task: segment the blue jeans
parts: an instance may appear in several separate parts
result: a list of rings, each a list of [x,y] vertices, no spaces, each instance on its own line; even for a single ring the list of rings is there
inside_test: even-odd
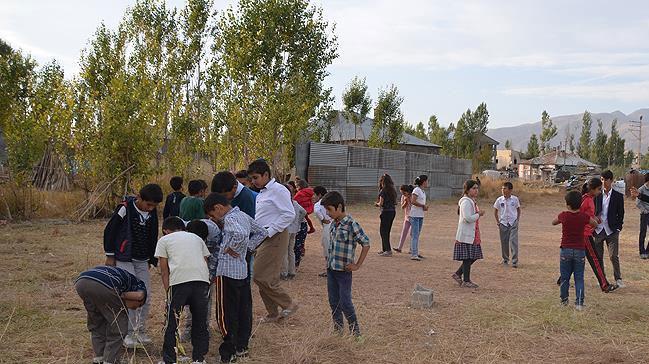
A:
[[[561,248],[560,259],[560,271],[561,275],[560,296],[563,303],[567,303],[569,295],[570,277],[574,275],[576,296],[575,305],[584,305],[585,290],[584,283],[584,272],[586,251],[584,250],[565,248]]]
[[[423,225],[423,217],[414,217],[410,216],[409,219],[411,226],[411,256],[415,257],[419,255],[419,251],[418,250],[420,233]]]
[[[347,321],[351,332],[355,335],[360,335],[360,330],[352,300],[351,290],[352,284],[352,272],[340,271],[336,271],[329,269],[327,271],[327,281],[328,297],[334,323],[334,327],[337,332],[343,333],[343,313]]]

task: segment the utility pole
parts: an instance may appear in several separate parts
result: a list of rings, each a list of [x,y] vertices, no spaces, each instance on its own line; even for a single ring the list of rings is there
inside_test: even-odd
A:
[[[635,169],[640,169],[641,162],[642,146],[642,122],[643,116],[641,115],[638,121],[634,120],[628,121],[631,123],[630,128],[631,134],[637,138],[638,144],[638,148],[637,153],[634,159],[635,159],[632,167]]]

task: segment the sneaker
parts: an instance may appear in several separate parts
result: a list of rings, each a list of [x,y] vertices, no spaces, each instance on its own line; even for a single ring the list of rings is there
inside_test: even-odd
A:
[[[605,290],[604,291],[605,293],[609,293],[614,291],[618,289],[620,287],[616,284],[609,284],[608,288]]]
[[[576,310],[579,311],[583,311],[584,309],[584,305],[579,305],[578,303],[575,307]]]
[[[245,358],[249,356],[249,349],[247,348],[243,349],[241,349],[236,351],[235,355],[239,358]]]
[[[619,288],[625,288],[626,286],[622,280],[623,279],[618,279],[617,281],[616,279],[616,284],[618,287]]]
[[[411,256],[410,260],[419,261],[423,260],[422,259],[421,257],[417,256]]]
[[[123,344],[126,348],[131,349],[144,348],[144,346],[141,342],[137,340],[131,335],[127,335],[123,340]]]
[[[233,355],[228,359],[221,358],[221,363],[235,363],[237,362],[237,358],[236,355]]]
[[[478,285],[472,282],[463,282],[461,286],[461,287],[466,288],[475,289],[479,287]]]
[[[504,261],[500,264],[504,266],[508,266],[509,264],[509,262],[508,261]]]
[[[644,260],[644,259],[648,259],[649,258],[649,254],[640,254],[640,258]]]
[[[103,362],[103,356],[101,357],[94,357],[92,361],[93,364],[102,364]]]
[[[419,255],[417,256],[421,259],[425,259],[425,257],[421,255]]]
[[[381,254],[378,254],[383,257],[390,257],[392,256],[392,252],[390,251],[384,251],[386,252],[382,252]]]
[[[393,248],[394,251],[398,253],[402,253],[402,250],[398,248]]]
[[[317,275],[320,277],[327,277],[327,272],[323,272]]]
[[[281,312],[280,316],[283,318],[287,318],[295,314],[299,308],[299,307],[297,304],[293,303],[290,307],[283,310]]]
[[[462,285],[463,282],[461,277],[455,273],[453,273],[451,277],[459,284],[457,285]]]
[[[149,344],[153,342],[153,340],[145,333],[139,333],[135,335],[137,336],[136,337],[139,342],[143,344]]]
[[[561,305],[564,306],[568,306],[569,302],[568,299],[562,299],[561,301]]]
[[[296,276],[296,274],[289,273],[288,275],[287,273],[287,278],[285,279],[289,280],[293,280]]]
[[[193,361],[192,364],[206,364],[208,363],[204,360],[202,361]]]
[[[518,264],[517,263],[513,263],[515,264],[512,264],[512,268],[518,268]]]

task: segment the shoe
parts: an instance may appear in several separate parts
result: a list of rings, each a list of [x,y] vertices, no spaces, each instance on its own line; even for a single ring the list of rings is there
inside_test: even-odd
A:
[[[393,248],[394,251],[398,253],[402,253],[402,250],[398,248]]]
[[[320,277],[327,277],[327,272],[323,272],[317,275]]]
[[[568,299],[564,299],[562,300],[561,301],[561,305],[564,306],[568,306],[569,302]]]
[[[193,361],[192,364],[206,364],[208,363],[204,360],[202,361]]]
[[[419,255],[417,256],[421,259],[425,259],[425,257],[421,255]]]
[[[290,307],[283,310],[281,312],[280,316],[283,318],[288,318],[296,313],[299,308],[299,307],[297,304],[293,303]]]
[[[94,359],[93,357],[92,364],[103,364],[103,357],[95,357]]]
[[[423,260],[422,259],[421,257],[417,256],[411,256],[410,260],[419,261]]]
[[[618,279],[617,281],[616,279],[616,284],[618,287],[619,288],[624,288],[627,286],[623,283],[622,279]]]
[[[518,268],[518,264],[512,264],[512,268]]]
[[[390,257],[392,256],[392,252],[390,251],[384,251],[386,252],[382,252],[381,254],[378,254],[383,257]]]
[[[233,355],[228,359],[221,358],[221,363],[236,363],[237,361],[237,356],[235,355]]]
[[[603,292],[608,293],[615,291],[620,287],[616,284],[609,284],[608,288]]]
[[[384,251],[381,251],[377,252],[377,255],[381,255],[385,252]]]
[[[296,276],[296,274],[288,273],[290,274],[288,274],[286,279],[289,280],[293,280]]]
[[[640,258],[644,260],[645,259],[649,259],[649,254],[640,254]]]
[[[463,282],[460,276],[454,273],[453,275],[452,273],[452,278],[461,286]]]
[[[461,287],[466,288],[475,289],[479,287],[478,285],[472,282],[463,282],[461,286]]]
[[[123,339],[123,344],[126,348],[131,349],[144,348],[144,346],[141,341],[136,340],[132,335],[128,335]]]
[[[510,265],[509,264],[508,261],[503,261],[501,264],[501,265],[506,266]]]
[[[575,307],[576,310],[579,311],[583,311],[584,309],[584,305],[579,305],[578,303]]]
[[[249,349],[247,348],[243,349],[241,349],[236,351],[235,355],[239,358],[247,358],[249,355]]]
[[[149,344],[153,342],[153,340],[145,333],[139,333],[135,335],[137,336],[136,337],[139,342],[143,344]]]

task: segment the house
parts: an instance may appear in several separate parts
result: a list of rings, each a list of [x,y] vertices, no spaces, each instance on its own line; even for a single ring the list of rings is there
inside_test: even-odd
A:
[[[582,158],[576,154],[569,152],[555,150],[544,155],[528,160],[519,161],[518,175],[520,179],[531,180],[541,180],[546,181],[552,179],[554,173],[559,170],[566,170],[571,173],[575,173],[580,171],[587,172],[591,172],[596,170],[600,167],[598,165]]]
[[[487,149],[491,151],[491,164],[490,169],[496,169],[498,161],[497,156],[497,147],[500,143],[494,139],[483,133],[478,136],[477,141],[477,149],[481,151]]]
[[[374,120],[370,118],[366,118],[357,126],[347,119],[341,111],[335,111],[331,127],[331,131],[329,141],[331,143],[367,147]],[[400,143],[397,149],[402,151],[440,155],[441,146],[437,145],[404,132]]]
[[[509,170],[517,172],[519,168],[519,164],[522,160],[520,152],[514,150],[508,149],[503,150],[497,150],[497,163],[496,170]]]

